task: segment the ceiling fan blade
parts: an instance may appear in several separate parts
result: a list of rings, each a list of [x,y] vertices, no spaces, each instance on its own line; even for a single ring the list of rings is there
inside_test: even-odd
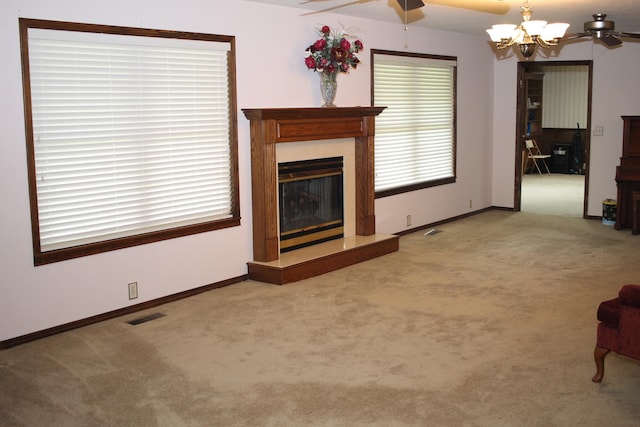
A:
[[[622,41],[612,34],[610,33],[604,32],[601,37],[597,37],[597,39],[601,41],[605,44],[610,47],[615,46],[622,44]]]
[[[364,3],[373,0],[352,0],[335,6],[309,12],[303,14],[300,16],[304,16],[322,13],[340,9],[344,7]],[[317,1],[324,1],[322,0],[308,0],[300,3],[300,4],[313,3]]]
[[[402,10],[407,11],[413,10],[425,6],[424,2],[421,0],[396,0],[402,9]]]
[[[427,3],[455,8],[458,8],[487,13],[502,15],[506,14],[510,8],[509,2],[503,1],[496,1],[460,0],[427,0]]]
[[[567,34],[560,40],[565,41],[574,40],[576,39],[588,37],[593,37],[593,33],[589,32],[584,32],[582,33],[575,33]]]
[[[636,38],[640,39],[640,33],[619,32],[618,32],[616,35],[620,37],[629,38]]]

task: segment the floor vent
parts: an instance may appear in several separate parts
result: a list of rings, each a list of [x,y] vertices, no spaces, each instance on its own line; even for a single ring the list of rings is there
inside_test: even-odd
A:
[[[165,316],[165,314],[161,313],[153,313],[148,315],[126,322],[132,325],[137,325],[143,323],[160,318]]]

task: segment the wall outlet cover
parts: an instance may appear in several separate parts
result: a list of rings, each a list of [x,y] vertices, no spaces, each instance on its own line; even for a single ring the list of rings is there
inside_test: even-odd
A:
[[[133,282],[128,284],[129,300],[135,299],[138,298],[138,291],[137,282]]]

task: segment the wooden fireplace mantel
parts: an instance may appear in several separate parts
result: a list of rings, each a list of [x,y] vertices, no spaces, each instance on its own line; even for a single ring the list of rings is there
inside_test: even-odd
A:
[[[374,189],[374,153],[375,117],[387,107],[350,107],[346,108],[292,108],[242,109],[243,113],[250,121],[251,145],[251,170],[253,222],[253,259],[260,264],[279,260],[280,256],[278,226],[278,218],[276,144],[342,138],[354,138],[355,154],[356,198],[355,202],[356,216],[355,230],[357,236],[375,236]],[[249,263],[249,277],[252,278],[252,268],[256,263]],[[297,278],[305,274],[296,274]]]
[[[255,142],[261,145],[285,142],[317,140],[336,138],[367,137],[374,135],[374,117],[381,113],[386,107],[350,107],[346,108],[305,108],[243,109],[244,114],[251,121],[252,149]],[[254,123],[264,126],[274,133],[271,134],[260,132],[260,142],[254,139]]]

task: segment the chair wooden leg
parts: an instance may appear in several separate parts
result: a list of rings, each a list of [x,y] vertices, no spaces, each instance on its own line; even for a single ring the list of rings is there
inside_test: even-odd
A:
[[[610,350],[596,346],[594,350],[594,358],[596,365],[597,370],[595,375],[593,376],[592,381],[598,383],[602,381],[604,374],[604,361],[606,356],[610,351]]]

